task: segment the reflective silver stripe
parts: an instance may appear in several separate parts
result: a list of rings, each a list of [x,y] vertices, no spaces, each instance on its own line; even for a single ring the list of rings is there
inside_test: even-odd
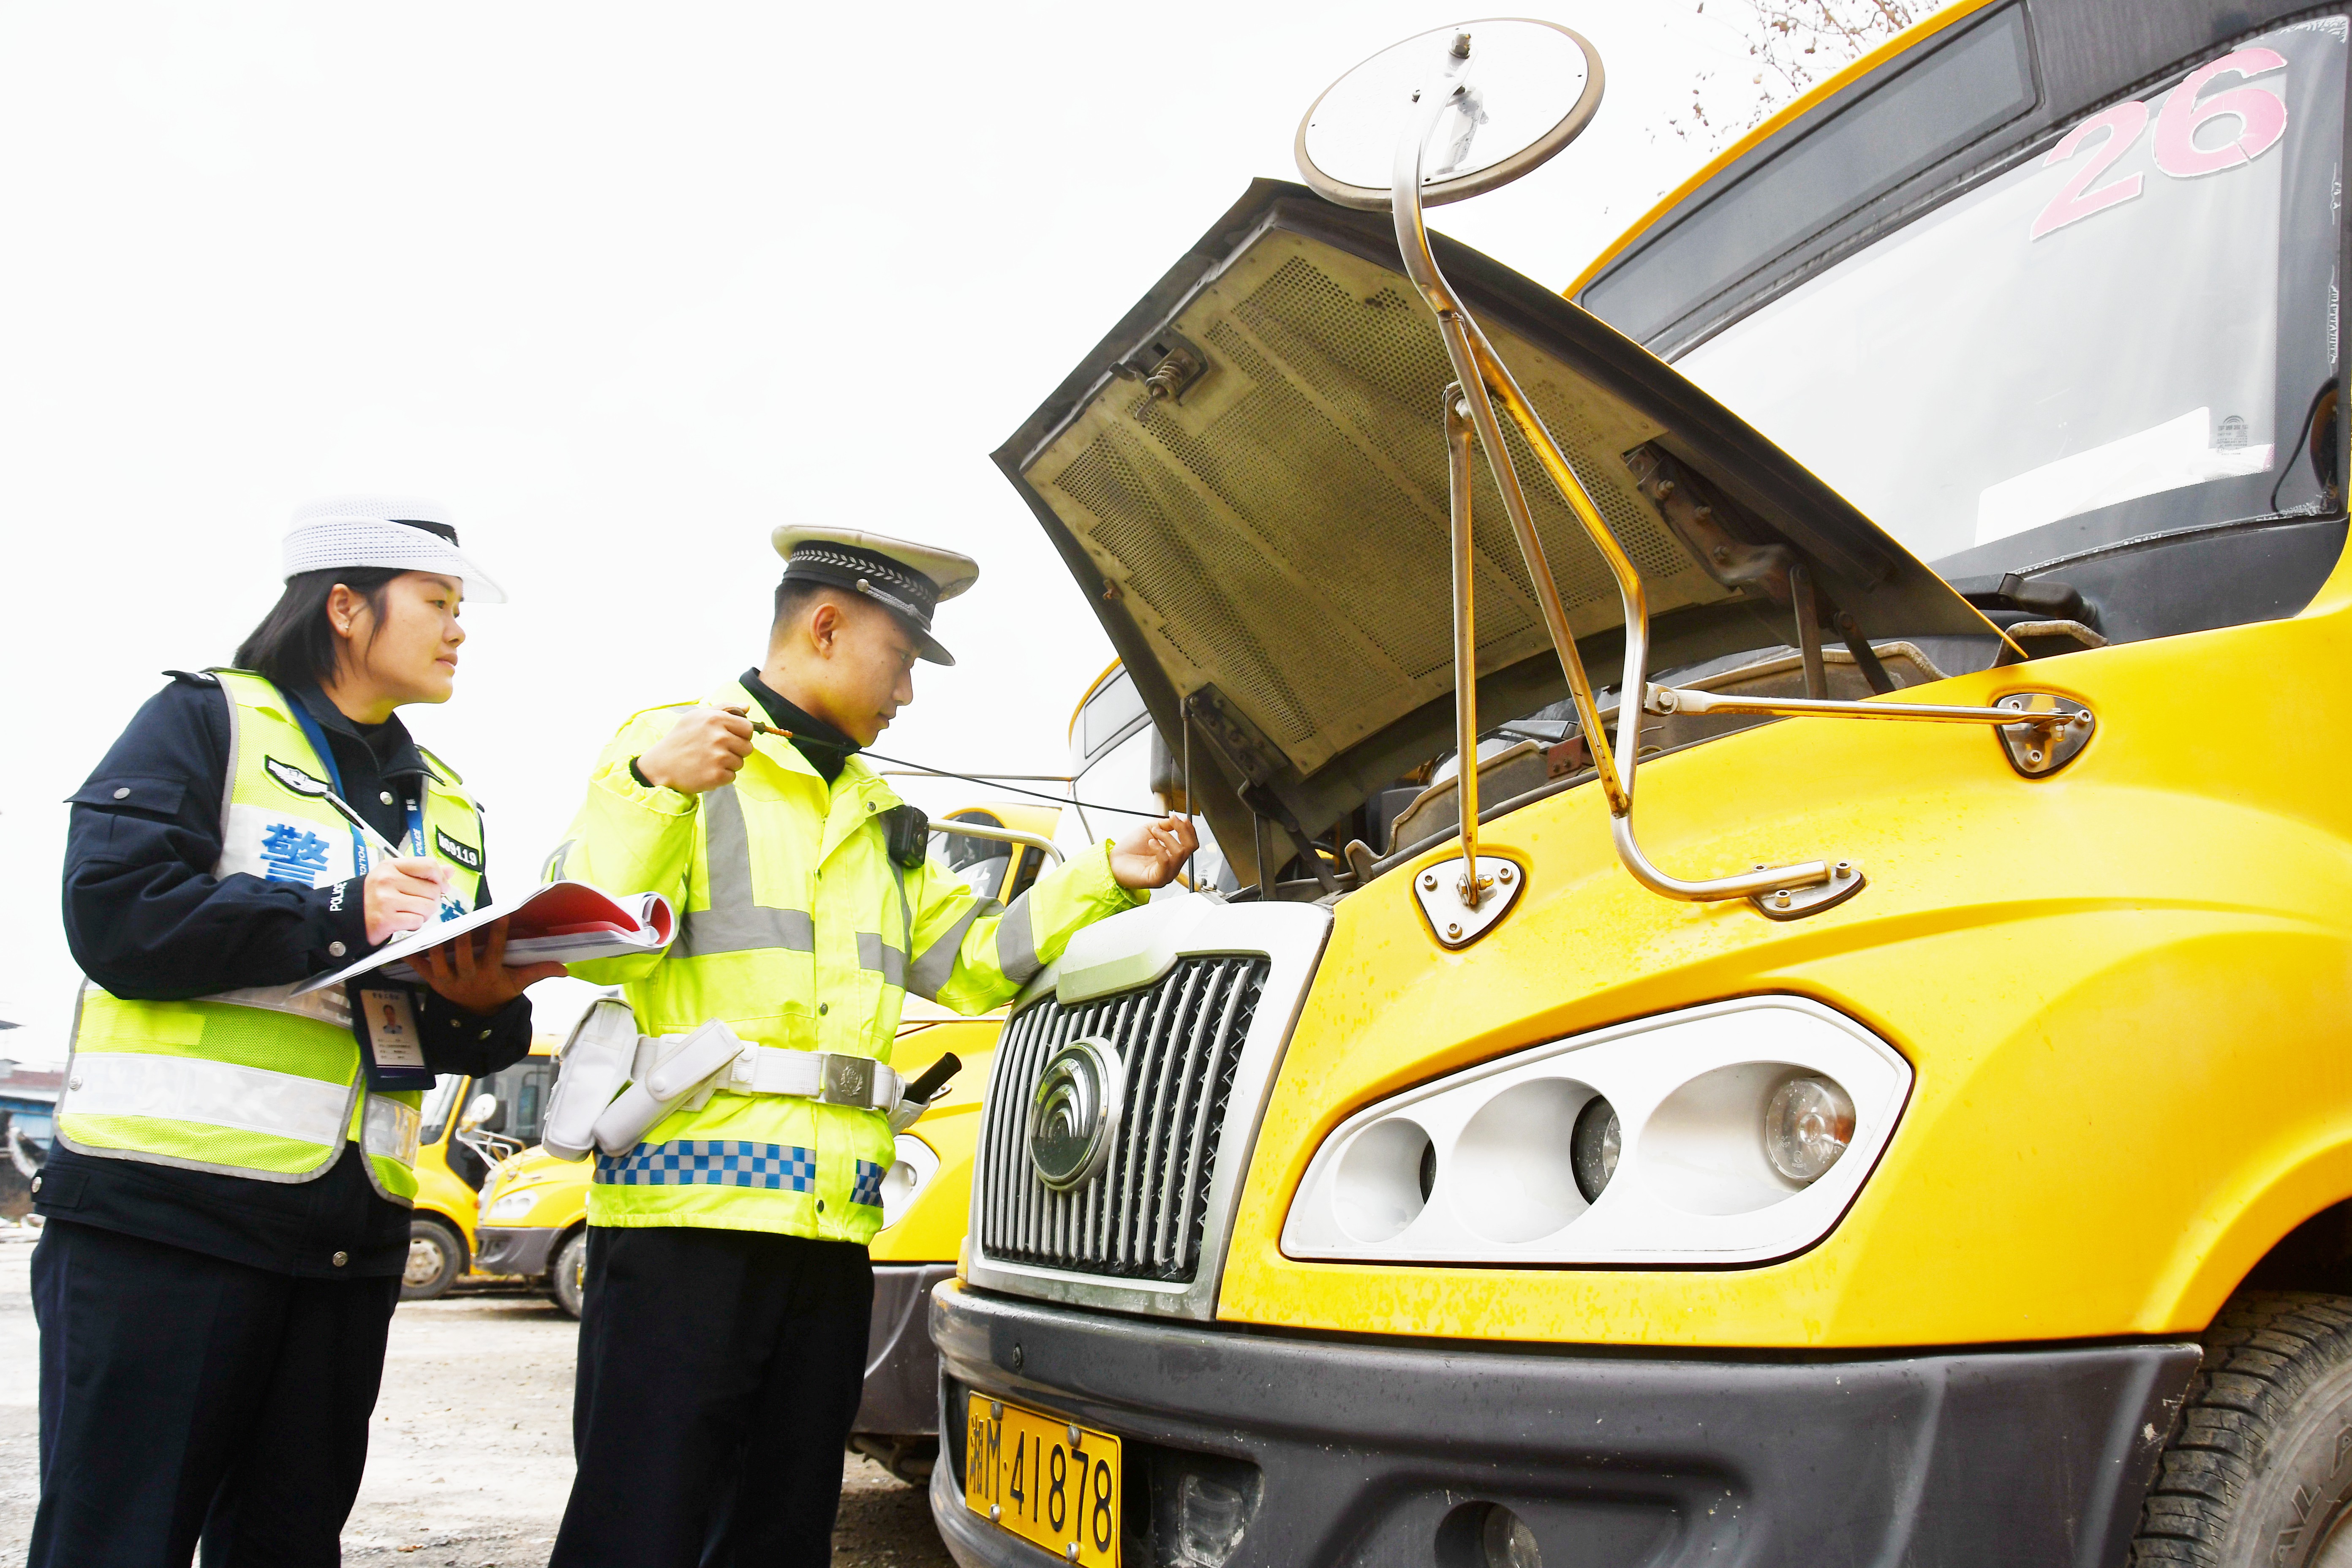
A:
[[[209,994],[195,1000],[263,1009],[310,1018],[342,1030],[352,1027],[346,987],[335,984],[297,997],[294,984],[266,987],[253,987]]]
[[[906,870],[893,859],[891,866],[894,883],[901,907],[905,950],[911,952],[914,942],[914,918],[906,886]]]
[[[898,949],[887,945],[878,933],[856,932],[856,937],[860,966],[868,970],[880,971],[887,984],[905,988],[906,957]]]
[[[907,990],[925,999],[936,1001],[938,990],[947,983],[952,973],[965,935],[976,919],[1001,912],[1003,906],[992,900],[975,900],[922,954],[911,967]]]
[[[1029,905],[1029,894],[1025,892],[1013,901],[997,926],[996,942],[999,967],[1006,978],[1017,984],[1025,984],[1043,967],[1035,950]]]
[[[773,949],[814,952],[814,917],[806,911],[758,905],[754,900],[751,851],[743,812],[732,784],[715,788],[700,797],[705,828],[709,909],[687,911],[681,921],[677,951],[686,957]]]
[[[773,949],[812,952],[815,950],[813,917],[804,911],[755,906],[741,910],[689,911],[682,921],[678,947],[685,956],[705,956],[721,953]]]
[[[344,1138],[350,1101],[349,1086],[207,1059],[139,1053],[83,1051],[74,1057],[61,1115],[142,1117],[207,1124],[325,1146],[338,1146]]]
[[[362,1118],[362,1144],[366,1154],[391,1158],[404,1165],[414,1165],[419,1147],[421,1117],[418,1110],[401,1101],[372,1093],[367,1098]]]

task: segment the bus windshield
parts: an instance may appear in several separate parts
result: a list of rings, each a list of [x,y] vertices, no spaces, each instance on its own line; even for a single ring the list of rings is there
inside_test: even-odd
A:
[[[2336,374],[2336,273],[2347,21],[2337,16],[2286,27],[2201,61],[2181,79],[2092,114],[2052,146],[1895,230],[1689,351],[1677,366],[1949,577],[2037,570],[2147,536],[2242,520],[2318,512],[2335,504],[2305,448],[2308,425]]]
[[[436,1144],[448,1125],[455,1110],[456,1096],[467,1079],[462,1075],[441,1074],[437,1077],[432,1089],[425,1096],[419,1137],[421,1147]]]

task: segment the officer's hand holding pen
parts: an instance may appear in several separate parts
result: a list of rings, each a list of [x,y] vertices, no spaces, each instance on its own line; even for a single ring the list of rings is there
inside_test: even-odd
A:
[[[704,707],[693,710],[677,721],[664,737],[635,760],[637,771],[648,783],[690,795],[699,795],[731,781],[751,751],[753,723],[745,714],[724,709]]]
[[[410,963],[438,994],[473,1014],[496,1012],[532,983],[566,973],[561,963],[546,963],[509,968],[503,962],[508,922],[501,919],[488,927],[415,955]],[[449,872],[436,861],[422,858],[380,859],[362,885],[367,937],[373,945],[417,930],[437,918]],[[476,953],[476,942],[486,940],[483,952]]]
[[[441,898],[446,887],[448,872],[438,863],[427,858],[404,857],[379,859],[364,879],[362,902],[366,937],[372,947],[419,928],[438,917]]]

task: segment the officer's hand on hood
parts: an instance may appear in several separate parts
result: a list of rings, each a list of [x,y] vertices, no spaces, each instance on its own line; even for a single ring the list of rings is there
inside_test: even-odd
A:
[[[730,782],[751,752],[753,731],[749,718],[719,708],[698,708],[682,717],[660,741],[635,761],[636,771],[647,783],[696,795]]]
[[[1136,890],[1160,888],[1174,879],[1185,858],[1198,848],[1197,834],[1187,818],[1172,815],[1155,822],[1144,824],[1112,847],[1109,867],[1116,880],[1124,888]]]

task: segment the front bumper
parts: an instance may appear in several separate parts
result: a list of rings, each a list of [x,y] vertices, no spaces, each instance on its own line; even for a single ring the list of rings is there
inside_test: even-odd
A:
[[[962,1396],[970,1387],[1122,1436],[1128,1568],[1195,1561],[1224,1568],[1453,1563],[1465,1511],[1500,1502],[1534,1530],[1544,1559],[1591,1568],[1874,1564],[2105,1566],[2121,1563],[2178,1404],[2200,1359],[2195,1344],[2149,1343],[1895,1354],[1864,1361],[1708,1353],[1667,1357],[1599,1350],[1315,1339],[1156,1322],[1022,1301],[949,1286],[934,1293],[929,1317],[940,1360],[943,1449],[930,1489],[935,1520],[960,1564],[1032,1568],[1055,1561],[966,1510],[961,1496]],[[1244,1520],[1238,1536],[1213,1530],[1208,1552],[1183,1499],[1207,1495],[1232,1519],[1236,1494]]]
[[[874,1292],[863,1400],[851,1426],[853,1433],[894,1436],[929,1436],[937,1430],[938,1363],[929,1336],[927,1300],[933,1287],[954,1273],[953,1264],[877,1264],[873,1265]]]
[[[482,1273],[539,1277],[549,1271],[551,1253],[562,1232],[560,1228],[495,1226],[478,1226],[476,1233],[475,1268]]]

